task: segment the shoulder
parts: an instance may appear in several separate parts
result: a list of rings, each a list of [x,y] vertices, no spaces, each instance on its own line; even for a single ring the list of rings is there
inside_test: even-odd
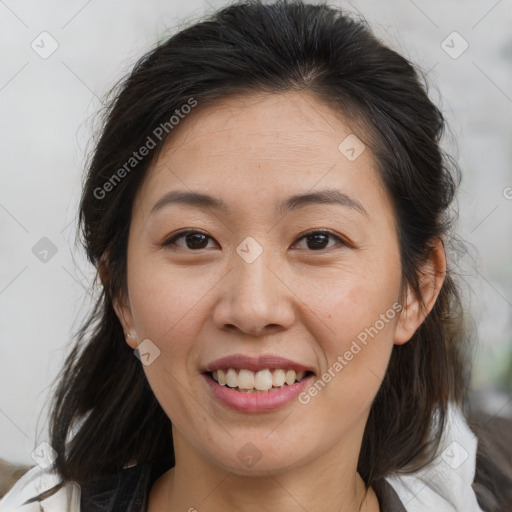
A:
[[[44,469],[38,466],[34,466],[17,481],[14,485],[0,501],[0,512],[43,512],[48,509],[54,512],[80,512],[80,488],[75,482],[70,482],[63,486],[51,496],[43,500],[26,503],[26,501],[33,498],[39,494],[50,489],[56,485],[61,481],[57,474],[50,469]]]
[[[398,496],[409,510],[416,512],[429,512],[433,510],[442,510],[446,512],[482,512],[472,485],[475,476],[477,449],[478,440],[469,427],[463,414],[457,407],[451,407],[442,440],[435,458],[422,469],[413,473],[396,473],[386,478],[387,482],[391,485]]]
[[[51,468],[45,469],[35,466],[22,476],[0,501],[0,512],[129,512],[143,512],[147,498],[149,487],[154,477],[150,463],[127,466],[118,472],[108,473],[96,478],[82,482],[68,482],[49,497],[27,503],[27,501],[52,488],[61,482],[60,478]]]

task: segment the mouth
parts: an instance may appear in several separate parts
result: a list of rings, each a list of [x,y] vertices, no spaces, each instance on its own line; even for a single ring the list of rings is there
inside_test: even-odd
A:
[[[292,360],[273,354],[266,354],[253,357],[240,353],[218,359],[208,364],[201,369],[202,375],[213,398],[223,405],[237,412],[255,414],[272,412],[293,404],[294,400],[311,382],[316,373],[313,367],[309,367]]]
[[[293,385],[315,374],[310,370],[297,370],[289,368],[266,368],[258,370],[254,370],[243,368],[231,368],[219,368],[212,371],[205,371],[204,374],[219,385],[244,393],[264,393],[273,392]]]

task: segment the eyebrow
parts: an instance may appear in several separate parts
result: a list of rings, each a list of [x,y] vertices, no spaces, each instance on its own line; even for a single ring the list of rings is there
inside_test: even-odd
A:
[[[317,192],[293,195],[278,204],[275,210],[276,216],[283,216],[289,212],[314,204],[328,204],[337,205],[350,208],[368,216],[367,212],[359,201],[335,189],[325,189]],[[165,207],[176,204],[184,204],[206,209],[221,211],[232,215],[232,209],[222,199],[206,194],[181,190],[174,190],[168,192],[157,201],[150,212],[150,217]]]

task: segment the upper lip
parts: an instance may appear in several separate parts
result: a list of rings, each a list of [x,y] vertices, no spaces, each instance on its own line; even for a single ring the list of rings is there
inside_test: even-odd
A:
[[[203,368],[203,372],[212,372],[219,369],[227,369],[231,368],[238,369],[246,369],[256,371],[267,369],[291,369],[297,371],[309,371],[315,373],[313,368],[307,366],[289,359],[274,355],[261,355],[257,357],[253,357],[242,354],[235,354],[212,361]]]

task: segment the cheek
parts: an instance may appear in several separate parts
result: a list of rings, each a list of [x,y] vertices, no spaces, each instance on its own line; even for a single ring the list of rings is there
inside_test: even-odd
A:
[[[393,333],[398,320],[400,307],[397,301],[399,290],[399,272],[389,268],[389,272],[373,273],[346,275],[337,282],[331,282],[329,289],[321,295],[312,292],[308,299],[310,304],[315,304],[314,315],[310,314],[310,327],[319,345],[322,363],[321,374],[305,396],[303,402],[315,402],[319,414],[325,414],[334,419],[345,415],[349,410],[356,418],[368,408],[379,388],[387,367],[393,346]]]
[[[130,282],[130,301],[136,329],[140,339],[149,339],[160,349],[162,358],[167,366],[177,368],[184,365],[178,363],[193,347],[191,341],[195,339],[200,331],[202,323],[201,314],[207,303],[207,292],[215,285],[216,280],[206,276],[203,269],[202,278],[192,275],[179,269],[170,270],[168,265],[160,264],[133,267],[133,278]]]
[[[349,346],[351,341],[359,337],[364,342],[365,334],[370,329],[374,338],[376,334],[372,328],[375,324],[380,338],[389,338],[398,319],[397,302],[399,295],[400,278],[399,271],[391,268],[372,272],[369,266],[332,272],[329,277],[315,283],[311,280],[296,281],[295,287],[304,304],[303,318],[310,317],[310,330],[317,330],[317,339],[331,355],[333,351],[337,353]]]
[[[191,388],[196,368],[189,368],[190,361],[196,360],[194,340],[198,338],[204,319],[200,318],[207,300],[207,291],[214,285],[206,279],[193,278],[176,269],[170,272],[168,265],[148,265],[133,267],[133,278],[130,283],[130,301],[135,327],[140,340],[149,339],[158,349],[158,356],[149,364],[143,368],[153,393],[167,415],[176,426],[190,424],[190,418],[197,414],[197,405],[184,390]]]

